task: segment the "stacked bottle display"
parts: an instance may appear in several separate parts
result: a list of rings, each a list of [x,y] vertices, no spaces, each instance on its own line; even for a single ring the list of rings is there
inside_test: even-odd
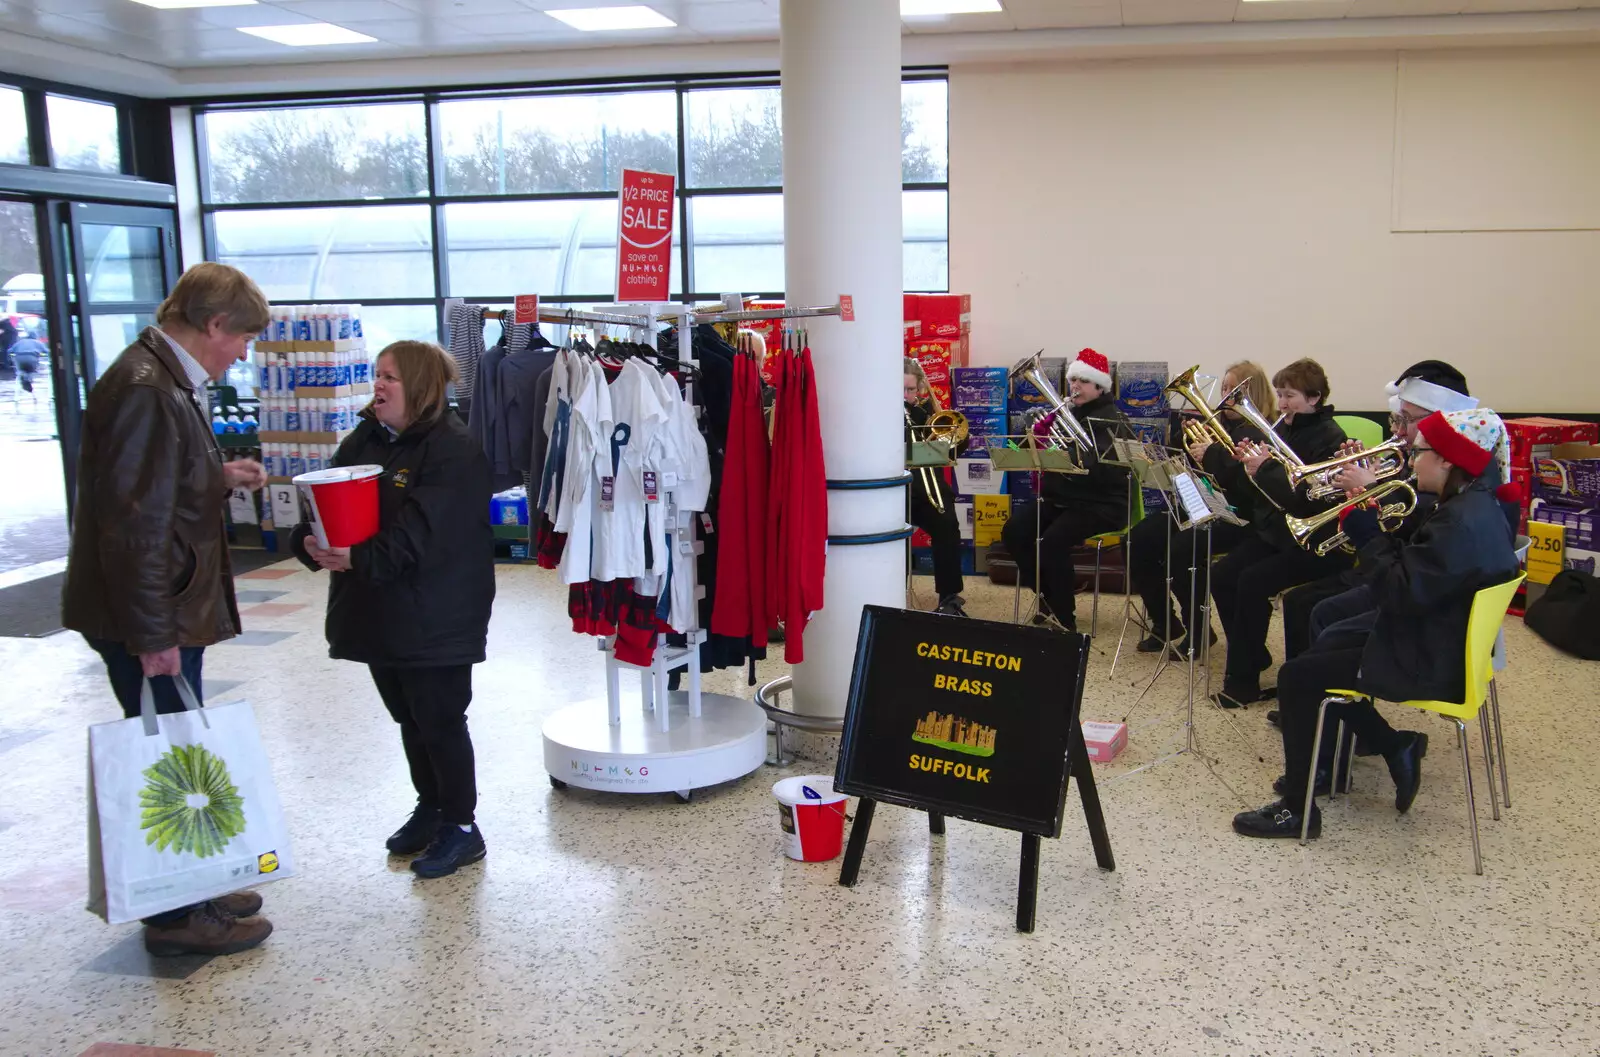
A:
[[[269,476],[290,477],[330,465],[339,439],[356,426],[358,413],[370,400],[371,367],[362,330],[359,305],[342,304],[273,308],[268,328],[260,334],[254,357],[260,403],[259,422],[261,432],[324,435],[291,442],[268,441],[262,444],[263,460]]]

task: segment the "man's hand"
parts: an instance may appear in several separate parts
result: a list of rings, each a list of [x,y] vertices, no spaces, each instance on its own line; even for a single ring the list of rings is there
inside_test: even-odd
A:
[[[1378,479],[1374,473],[1363,465],[1351,464],[1341,469],[1333,478],[1334,485],[1345,491],[1347,495],[1354,496],[1374,486]]]
[[[1270,448],[1247,441],[1240,444],[1236,452],[1237,456],[1251,477],[1256,476],[1260,468],[1270,456]]]
[[[243,459],[224,463],[225,482],[229,488],[245,487],[253,491],[262,488],[267,482],[267,473],[260,462],[249,459]]]
[[[139,654],[145,678],[163,675],[176,677],[181,675],[181,659],[179,647],[172,648],[154,653]]]
[[[1211,446],[1212,442],[1205,440],[1197,440],[1188,445],[1188,451],[1192,459],[1196,465],[1202,464],[1205,454]]]
[[[313,557],[322,568],[331,572],[335,571],[346,572],[351,570],[350,547],[337,547],[324,549],[319,547]],[[313,545],[308,538],[308,545]]]

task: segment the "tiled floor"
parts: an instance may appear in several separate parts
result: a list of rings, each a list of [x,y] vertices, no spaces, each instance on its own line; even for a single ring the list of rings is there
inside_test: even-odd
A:
[[[1133,741],[1120,760],[1096,769],[1119,868],[1098,871],[1074,797],[1061,840],[1044,842],[1037,932],[1013,931],[1017,837],[957,821],[935,839],[918,813],[880,808],[859,885],[841,890],[835,864],[804,865],[783,859],[770,783],[818,764],[768,769],[679,805],[669,797],[625,798],[549,787],[540,762],[539,723],[556,707],[603,694],[603,671],[592,645],[565,630],[564,598],[546,572],[502,566],[488,664],[478,669],[473,709],[489,860],[450,879],[419,883],[381,845],[412,799],[395,733],[362,669],[326,659],[321,637],[322,580],[286,566],[271,601],[307,607],[266,620],[254,644],[211,651],[206,672],[252,702],[271,752],[302,873],[263,889],[276,932],[261,949],[153,976],[138,957],[137,926],[108,927],[84,911],[84,725],[114,717],[103,678],[76,636],[0,641],[0,714],[8,731],[47,732],[6,748],[0,862],[0,1054],[69,1056],[109,1041],[237,1054],[1057,1054],[1589,1054],[1600,1051],[1600,818],[1591,806],[1600,722],[1593,666],[1560,656],[1510,621],[1511,666],[1503,681],[1514,807],[1496,824],[1482,799],[1485,877],[1472,874],[1459,773],[1442,723],[1406,716],[1437,734],[1416,808],[1399,818],[1381,760],[1359,761],[1354,794],[1326,810],[1324,838],[1307,846],[1242,840],[1228,830],[1231,813],[1265,801],[1282,755],[1259,707],[1237,715],[1197,708],[1200,744],[1214,762],[1190,755],[1145,767],[1181,744],[1185,680],[1169,671],[1130,720]],[[1127,655],[1111,679],[1108,605],[1087,684],[1085,718],[1122,718],[1155,668],[1149,656]],[[1011,593],[968,582],[975,615],[1009,616]],[[740,673],[720,673],[707,689],[749,695]]]

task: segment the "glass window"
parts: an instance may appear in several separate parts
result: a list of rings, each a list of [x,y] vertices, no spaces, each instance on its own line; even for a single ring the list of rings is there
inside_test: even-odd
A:
[[[47,116],[53,163],[56,167],[107,173],[122,172],[117,108],[111,104],[48,94],[46,98]]]
[[[409,197],[427,194],[427,156],[424,107],[419,103],[208,112],[202,118],[207,146],[210,200],[214,202],[257,202]]]
[[[618,210],[614,198],[564,201],[462,203],[443,205],[449,297],[495,298],[530,292],[550,297],[607,295],[616,289]],[[674,228],[671,289],[681,290],[677,249],[683,228],[680,217]]]
[[[91,386],[126,348],[136,340],[144,328],[154,324],[154,312],[138,312],[123,314],[90,314],[89,321],[93,344],[94,362],[91,366],[92,376],[88,381]]]
[[[908,82],[902,85],[902,177],[904,182],[946,182],[948,178],[948,82],[944,80]]]
[[[780,187],[782,183],[782,139],[780,89],[776,88],[698,90],[686,93],[685,112],[686,155],[689,187]]]
[[[0,85],[0,163],[26,164],[30,162],[27,121],[23,93],[15,88]]]
[[[159,302],[165,297],[165,280],[161,247],[161,230],[157,228],[116,225],[83,224],[82,229],[84,248],[84,267],[88,289],[88,301],[95,303]]]
[[[694,286],[699,293],[736,292],[774,292],[784,290],[784,219],[782,195],[753,195],[699,196],[690,200],[693,229],[691,248]]]
[[[673,92],[627,92],[603,94],[452,101],[440,103],[438,111],[443,151],[439,193],[453,195],[561,193],[618,189],[622,167],[676,174],[676,98]]]
[[[902,193],[903,240],[903,289],[910,291],[947,291],[949,282],[948,235],[948,193],[943,191],[910,191]]]
[[[270,300],[311,301],[321,300],[358,301],[367,298],[433,298],[435,290],[429,206],[417,205],[220,211],[214,214],[213,259],[235,266],[250,274]]]
[[[395,341],[408,340],[439,341],[438,318],[434,305],[430,303],[417,305],[363,305],[361,312],[363,333],[370,356],[374,358],[385,347]]]

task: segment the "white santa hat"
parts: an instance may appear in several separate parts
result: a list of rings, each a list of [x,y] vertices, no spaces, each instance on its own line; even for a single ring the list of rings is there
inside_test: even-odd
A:
[[[1082,349],[1077,357],[1067,368],[1066,376],[1069,381],[1075,379],[1095,384],[1103,391],[1109,392],[1112,388],[1112,381],[1109,362],[1106,356],[1090,348]]]
[[[1390,412],[1398,414],[1401,410],[1401,403],[1406,402],[1431,412],[1469,411],[1479,407],[1479,401],[1465,394],[1466,380],[1454,367],[1441,361],[1429,360],[1414,365],[1386,387],[1389,397]]]

